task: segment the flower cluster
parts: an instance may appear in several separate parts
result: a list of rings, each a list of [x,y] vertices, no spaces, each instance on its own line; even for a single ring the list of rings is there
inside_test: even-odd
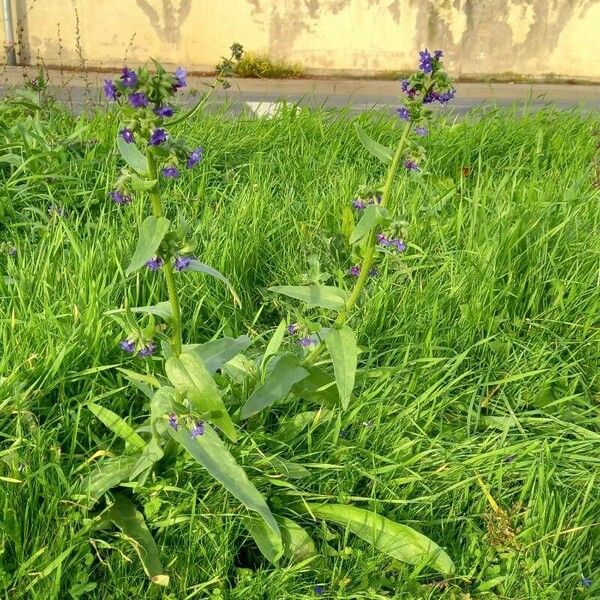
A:
[[[193,439],[197,438],[203,435],[205,431],[204,421],[200,420],[196,420],[190,432],[190,434]],[[179,421],[178,416],[174,413],[170,413],[168,417],[168,424],[176,433],[179,429]]]
[[[173,266],[175,270],[180,272],[188,269],[192,266],[192,262],[196,259],[192,256],[178,256],[174,258]],[[153,272],[157,271],[164,266],[165,262],[163,258],[158,254],[147,261],[145,264],[148,269]]]
[[[122,123],[119,133],[120,138],[127,144],[135,143],[144,151],[144,146],[153,150],[156,157],[162,164],[161,172],[164,177],[173,179],[179,177],[183,166],[188,169],[195,167],[202,159],[203,151],[202,147],[190,148],[182,141],[171,137],[167,129],[169,119],[175,115],[175,109],[171,104],[172,97],[182,88],[187,87],[187,73],[181,66],[173,73],[169,73],[159,64],[155,63],[156,69],[154,73],[143,67],[135,71],[127,67],[123,68],[119,80],[104,80],[104,92],[107,99],[118,104]],[[117,189],[122,195],[125,190]]]
[[[401,89],[404,95],[403,105],[397,109],[397,114],[400,119],[411,124],[413,133],[420,138],[428,135],[428,130],[423,125],[431,114],[431,110],[424,106],[436,102],[445,105],[455,97],[456,91],[444,69],[442,61],[443,53],[440,49],[432,53],[426,49],[419,53],[419,70],[409,78],[401,80]],[[403,165],[408,172],[420,172],[419,160],[423,158],[423,151],[417,144],[413,143]]]
[[[382,196],[378,194],[367,198],[363,198],[359,197],[355,198],[352,202],[352,206],[355,210],[359,211],[364,210],[367,206],[375,204],[380,205],[382,200]]]
[[[128,338],[119,343],[121,349],[125,352],[132,354],[137,354],[138,357],[146,357],[150,356],[154,354],[157,348],[156,344],[152,341],[143,341],[143,340],[138,343],[133,339]]]
[[[406,246],[402,239],[396,238],[389,238],[383,233],[378,233],[377,240],[378,244],[386,248],[390,248],[398,252],[403,252],[406,250]]]
[[[301,347],[306,348],[318,344],[318,339],[314,336],[309,335],[298,323],[292,323],[287,326],[287,331],[289,335],[297,337],[296,343]]]

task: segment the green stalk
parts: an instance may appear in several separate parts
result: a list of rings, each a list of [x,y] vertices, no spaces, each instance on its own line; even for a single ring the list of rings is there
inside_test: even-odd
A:
[[[171,321],[171,339],[173,352],[177,357],[182,351],[182,335],[181,314],[178,294],[172,264],[167,260],[164,265],[163,270],[167,286],[169,300],[172,314]],[[156,218],[164,216],[159,183],[157,165],[150,149],[147,154],[148,176],[150,180],[157,180],[150,192],[150,196],[153,214]]]
[[[352,291],[348,299],[333,324],[333,328],[339,328],[346,323],[349,317],[349,313],[353,309],[365,286],[375,256],[378,230],[374,228],[370,233],[364,247],[364,253],[359,275]],[[405,127],[397,146],[395,153],[388,169],[380,206],[385,208],[388,203],[394,179],[405,148],[406,141],[412,125],[409,121]],[[312,364],[319,356],[322,350],[322,343],[319,343],[304,360],[303,364],[308,365]]]

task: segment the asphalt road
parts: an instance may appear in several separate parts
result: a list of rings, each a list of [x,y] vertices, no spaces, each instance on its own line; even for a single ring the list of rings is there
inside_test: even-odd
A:
[[[354,114],[371,109],[391,111],[398,105],[399,91],[398,81],[386,81],[325,79],[307,80],[278,80],[234,79],[230,90],[217,90],[208,101],[208,110],[226,110],[235,115],[253,113],[259,116],[271,114],[277,110],[278,103],[282,101],[308,107],[347,107],[350,113]],[[565,110],[578,107],[585,112],[600,109],[600,85],[530,84],[501,84],[463,83],[457,85],[456,99],[444,111],[449,115],[463,115],[473,110],[513,107],[517,111],[537,110],[549,105]],[[78,113],[87,105],[103,102],[101,91],[103,79],[119,76],[110,74],[92,73],[85,74],[50,72],[50,92]],[[4,70],[0,85],[0,95],[4,96],[23,82],[23,71],[18,68]],[[189,77],[188,93],[180,94],[180,102],[191,105],[198,97],[191,90],[204,90],[212,80],[207,78]]]

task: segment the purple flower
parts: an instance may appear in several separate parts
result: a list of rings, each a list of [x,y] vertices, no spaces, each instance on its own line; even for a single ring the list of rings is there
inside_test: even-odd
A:
[[[104,80],[104,85],[103,87],[106,98],[110,100],[116,101],[118,92],[114,83],[112,80]]]
[[[147,107],[149,102],[148,97],[142,92],[135,92],[129,96],[129,102],[134,109]]]
[[[135,342],[131,340],[127,339],[122,341],[121,341],[119,345],[122,350],[129,353],[133,353],[135,350]]]
[[[186,168],[190,169],[197,165],[202,159],[203,155],[203,147],[198,147],[189,154],[186,164]]]
[[[125,205],[131,203],[132,200],[131,197],[125,194],[118,190],[114,190],[109,193],[109,197],[115,204],[120,205]]]
[[[174,266],[176,270],[181,272],[189,267],[193,257],[187,256],[180,256],[175,259]]]
[[[320,596],[324,594],[325,592],[325,587],[320,585],[316,585],[314,588],[314,592],[315,594]]]
[[[440,94],[436,94],[436,98],[441,104],[445,104],[454,98],[456,94],[456,90],[455,88],[451,88],[451,89],[444,92]]]
[[[390,245],[390,241],[387,238],[384,233],[379,233],[377,236],[377,242],[381,245],[386,246],[386,247]]]
[[[187,83],[186,80],[187,74],[186,70],[181,67],[178,67],[175,72],[174,76],[176,81],[172,87],[176,90],[183,87],[186,87]]]
[[[416,162],[410,159],[406,159],[408,160],[405,160],[404,165],[407,170],[415,172],[419,172],[421,170],[420,169]]]
[[[191,432],[191,436],[192,438],[196,438],[204,434],[205,429],[203,420],[199,420],[192,429]]]
[[[129,88],[134,88],[137,84],[138,80],[137,75],[135,71],[131,70],[126,67],[125,66],[122,70],[121,80],[124,87]]]
[[[140,357],[146,357],[151,356],[155,352],[157,347],[155,343],[153,342],[149,342],[136,354]]]
[[[428,50],[426,49],[419,53],[420,59],[419,69],[426,75],[430,74],[433,70],[432,57]]]
[[[366,207],[366,203],[361,199],[357,198],[352,201],[352,205],[355,210],[362,210]]]
[[[157,146],[163,143],[167,140],[167,134],[165,130],[166,129],[158,128],[153,130],[150,137],[150,144],[156,146]]]
[[[419,136],[422,137],[424,137],[428,135],[428,131],[426,128],[419,126],[418,126],[414,128],[414,133]]]
[[[298,324],[294,323],[291,324],[287,326],[287,330],[288,334],[292,335],[296,334],[299,328]]]
[[[355,266],[350,267],[347,272],[347,275],[354,277],[359,277],[361,270],[360,266],[359,265],[355,265]]]
[[[162,169],[162,174],[164,177],[171,178],[177,178],[180,176],[180,172],[176,167],[172,166],[169,166]]]
[[[442,58],[443,56],[443,51],[439,50],[435,50],[437,51],[434,51],[434,59],[438,60]]]
[[[145,264],[147,268],[151,271],[156,271],[161,268],[164,264],[164,260],[159,256],[155,256],[147,261]]]
[[[299,339],[298,338],[297,343],[302,347],[307,347],[312,345],[315,344],[315,340],[313,338],[309,337],[303,337]]]
[[[122,128],[124,129],[120,130],[119,134],[126,143],[133,143],[134,141],[134,137],[133,132],[131,129],[127,128]]]
[[[583,587],[587,588],[591,587],[592,583],[593,583],[592,580],[582,575],[581,582],[583,586]]]
[[[409,80],[405,79],[404,78],[401,82],[401,90],[406,93],[409,90],[410,84]]]
[[[400,119],[405,121],[409,121],[410,119],[410,114],[409,110],[405,107],[400,107],[396,111]]]
[[[155,109],[154,108],[154,113],[159,116],[162,117],[169,117],[173,116],[174,112],[174,108],[167,106],[162,106]]]
[[[406,246],[402,239],[394,239],[390,241],[390,245],[394,247],[397,252],[403,252],[406,250]]]
[[[174,413],[170,413],[168,423],[176,432],[178,429],[177,415]]]

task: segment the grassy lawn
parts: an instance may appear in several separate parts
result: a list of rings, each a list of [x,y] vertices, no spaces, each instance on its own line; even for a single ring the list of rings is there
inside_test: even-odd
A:
[[[106,199],[122,163],[115,148],[117,121],[103,113],[77,118],[55,109],[31,119],[23,109],[2,109],[0,304],[0,583],[3,598],[184,599],[211,597],[278,600],[316,597],[315,585],[326,598],[595,598],[600,596],[600,395],[599,191],[591,183],[598,117],[549,110],[524,116],[492,111],[453,123],[435,122],[424,142],[429,158],[423,174],[398,177],[390,205],[395,216],[406,220],[406,253],[382,261],[352,321],[361,347],[359,375],[350,408],[313,422],[289,444],[275,441],[275,424],[301,411],[295,399],[280,404],[260,428],[244,427],[234,452],[249,474],[269,470],[253,458],[255,446],[305,467],[309,475],[290,484],[314,500],[352,503],[419,530],[445,549],[456,565],[456,575],[446,580],[432,571],[396,562],[340,527],[304,520],[317,542],[319,559],[276,567],[263,559],[240,522],[240,504],[190,458],[182,455],[168,477],[149,478],[134,496],[160,549],[171,583],[165,590],[149,583],[132,548],[113,528],[89,533],[88,514],[76,497],[80,483],[93,463],[122,443],[86,409],[90,399],[127,418],[134,426],[147,411],[145,397],[117,367],[153,373],[159,361],[129,358],[118,348],[121,332],[109,312],[119,307],[152,304],[167,298],[162,278],[145,272],[124,276],[144,210],[142,195],[123,208]],[[200,343],[223,335],[268,339],[281,319],[296,322],[298,304],[267,292],[271,285],[300,284],[317,256],[322,269],[342,283],[351,257],[341,232],[342,211],[363,187],[380,186],[384,168],[357,142],[353,122],[342,112],[313,112],[287,108],[271,120],[201,115],[185,126],[187,138],[207,151],[199,168],[166,185],[166,214],[183,219],[198,242],[197,255],[229,278],[243,300],[237,308],[221,283],[193,272],[181,275],[185,340]],[[373,138],[392,145],[399,135],[393,121],[373,112],[358,119]]]

